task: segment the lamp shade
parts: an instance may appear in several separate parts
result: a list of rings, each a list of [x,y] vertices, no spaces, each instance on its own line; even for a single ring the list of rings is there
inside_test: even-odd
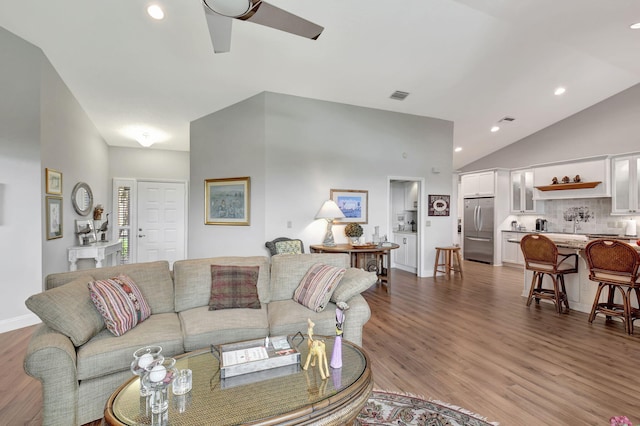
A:
[[[332,200],[325,201],[315,217],[315,219],[327,219],[344,218],[345,216],[336,203]]]

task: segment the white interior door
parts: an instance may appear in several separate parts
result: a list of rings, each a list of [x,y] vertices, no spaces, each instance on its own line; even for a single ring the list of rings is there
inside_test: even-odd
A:
[[[159,182],[138,182],[136,243],[137,241],[137,262],[146,262],[160,260],[168,260],[172,266],[174,261],[184,259],[186,252],[185,246],[186,212],[186,187],[185,183]]]

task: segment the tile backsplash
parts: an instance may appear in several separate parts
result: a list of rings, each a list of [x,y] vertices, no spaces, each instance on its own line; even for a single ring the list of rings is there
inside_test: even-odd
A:
[[[548,220],[547,229],[551,232],[573,232],[573,219],[578,216],[578,233],[611,233],[624,234],[628,219],[634,219],[640,222],[640,216],[624,215],[611,216],[611,198],[590,198],[586,199],[544,200],[544,214],[520,216],[510,216],[508,223],[515,219],[528,230],[535,230],[535,218],[542,218]]]

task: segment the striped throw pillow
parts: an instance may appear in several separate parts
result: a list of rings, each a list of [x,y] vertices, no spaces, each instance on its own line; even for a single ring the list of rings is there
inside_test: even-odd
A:
[[[307,272],[296,289],[293,296],[293,300],[316,312],[320,312],[325,309],[336,287],[342,278],[346,269],[318,263],[313,265]]]
[[[126,275],[122,274],[109,279],[92,281],[88,283],[89,292],[91,299],[103,318],[106,326],[115,336],[120,336],[146,319],[151,315],[151,310],[138,287],[132,279]]]

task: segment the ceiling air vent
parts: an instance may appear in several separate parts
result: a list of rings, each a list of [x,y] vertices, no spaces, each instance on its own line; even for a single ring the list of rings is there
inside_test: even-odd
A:
[[[507,116],[505,116],[505,117],[499,120],[499,122],[512,122],[516,119],[515,118]]]
[[[400,91],[395,91],[390,97],[391,99],[400,100],[404,100],[409,94],[408,92]]]

